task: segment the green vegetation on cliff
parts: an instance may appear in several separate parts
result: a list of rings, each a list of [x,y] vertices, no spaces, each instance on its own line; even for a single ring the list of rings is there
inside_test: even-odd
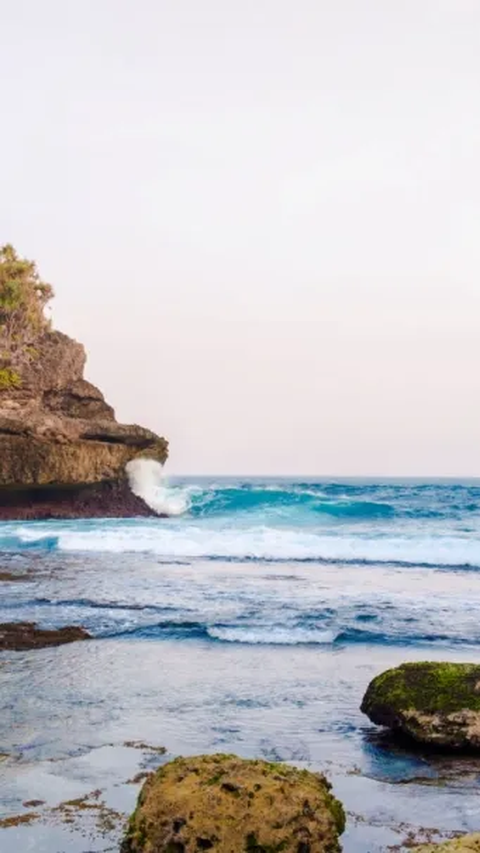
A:
[[[0,368],[0,390],[5,390],[14,388],[18,388],[22,385],[21,378],[17,372],[8,367],[3,367],[5,368]]]
[[[53,296],[53,287],[40,279],[35,262],[20,257],[12,245],[6,244],[0,248],[0,390],[18,388],[21,383],[21,366],[34,360],[36,350],[31,344],[50,327],[44,313],[44,309]]]
[[[49,324],[44,315],[44,309],[54,294],[52,286],[41,280],[35,262],[20,257],[12,245],[7,244],[0,248],[0,330],[7,343],[21,342],[28,338],[33,338]]]

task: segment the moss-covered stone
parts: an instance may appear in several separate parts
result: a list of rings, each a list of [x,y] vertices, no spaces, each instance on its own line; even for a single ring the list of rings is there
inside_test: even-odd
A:
[[[343,808],[330,792],[330,785],[323,776],[281,764],[244,760],[232,755],[213,755],[178,759],[163,766],[145,782],[121,849],[122,853],[196,853],[203,850],[211,850],[218,853],[336,853],[341,850],[337,837],[344,831],[345,819]]]
[[[370,684],[362,702],[361,709],[374,723],[389,727],[423,743],[454,749],[480,749],[480,665],[472,664],[441,662],[406,663],[397,668],[389,670],[375,678]]]
[[[469,835],[449,841],[439,845],[424,845],[413,848],[418,853],[480,853],[480,834]]]

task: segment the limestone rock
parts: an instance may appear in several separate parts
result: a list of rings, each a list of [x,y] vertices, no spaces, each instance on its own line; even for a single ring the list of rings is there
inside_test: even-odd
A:
[[[214,755],[177,759],[161,768],[145,782],[121,849],[122,853],[192,853],[208,849],[217,853],[334,853],[341,850],[337,837],[343,832],[345,819],[342,805],[330,794],[330,786],[323,776],[281,764],[244,760],[232,755]]]
[[[69,417],[75,418],[108,420],[115,421],[114,409],[106,403],[100,390],[90,383],[83,379],[78,379],[61,389],[51,389],[43,393],[43,402],[45,409]]]
[[[82,377],[86,358],[83,346],[60,332],[46,330],[26,350],[12,356],[10,363],[21,377],[20,384],[0,390],[0,519],[14,518],[75,517],[83,515],[142,515],[153,514],[139,498],[130,494],[126,483],[125,465],[133,459],[142,455],[164,464],[168,454],[168,441],[141,426],[117,424],[112,407],[105,400],[100,390]],[[107,499],[115,492],[115,505],[110,507]],[[104,486],[113,483],[118,485],[113,491]],[[85,487],[89,487],[87,501],[84,493]],[[77,489],[75,501],[72,490]],[[96,492],[90,487],[98,485]]]
[[[480,751],[480,665],[461,663],[424,662],[404,664],[397,668],[389,670],[378,676],[370,683],[360,709],[376,724],[388,727],[407,736],[420,743],[446,749]]]
[[[29,357],[25,359],[25,353],[19,352],[17,357],[21,364],[19,368],[21,375],[21,386],[20,393],[32,397],[39,397],[44,391],[58,390],[67,388],[77,381],[82,379],[86,361],[86,353],[83,345],[58,331],[45,330],[32,344],[29,348]],[[17,366],[14,353],[12,362],[13,366]]]

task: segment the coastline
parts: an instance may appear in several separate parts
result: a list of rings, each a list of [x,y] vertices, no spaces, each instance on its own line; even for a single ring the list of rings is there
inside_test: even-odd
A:
[[[341,660],[316,649],[292,650],[286,657],[281,648],[250,648],[246,658],[239,648],[232,650],[195,641],[181,646],[169,640],[159,645],[146,639],[131,643],[105,639],[10,656],[3,704],[7,702],[14,684],[41,683],[54,672],[49,707],[42,701],[34,716],[22,712],[19,730],[5,741],[7,753],[1,766],[5,796],[4,825],[0,819],[0,843],[5,853],[16,853],[19,842],[41,853],[116,850],[146,774],[179,755],[219,751],[286,762],[303,769],[325,773],[348,814],[347,829],[341,840],[343,853],[381,853],[410,850],[413,842],[439,841],[475,828],[479,760],[469,760],[467,767],[454,757],[436,759],[387,744],[364,723],[358,711],[358,696],[374,671],[384,666],[390,656],[365,646],[343,653]],[[355,690],[341,698],[341,681],[351,676]],[[88,682],[76,683],[72,697],[72,671],[82,672]],[[396,649],[395,660],[412,657],[412,651]],[[112,821],[102,822],[102,814],[109,814]],[[27,805],[38,798],[42,805]],[[1,728],[8,726],[9,711]]]
[[[20,521],[73,519],[163,517],[155,512],[139,497],[132,492],[126,479],[80,485],[56,485],[37,487],[10,488],[6,487],[0,488],[0,521]]]
[[[478,485],[371,485],[323,483],[194,480],[185,485],[164,486],[161,497],[166,507],[187,506],[184,514],[153,522],[145,516],[138,519],[0,523],[2,622],[34,623],[46,631],[70,625],[84,626],[93,639],[59,646],[1,653],[0,737],[3,813],[0,817],[0,843],[7,853],[34,846],[39,853],[117,850],[145,773],[178,756],[223,752],[289,764],[326,774],[349,816],[341,842],[344,853],[387,853],[477,830],[479,758],[435,754],[394,740],[375,728],[359,708],[368,685],[379,673],[408,661],[477,662],[480,639],[477,619],[480,591],[474,581],[480,567],[480,555],[471,528],[478,523],[474,510],[480,491]],[[152,744],[157,749],[134,747],[130,744]]]

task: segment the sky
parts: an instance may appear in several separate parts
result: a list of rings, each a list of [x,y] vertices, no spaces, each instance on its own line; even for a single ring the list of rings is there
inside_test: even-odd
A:
[[[414,476],[480,476],[480,0],[85,0],[0,0],[1,154],[0,242],[12,242],[21,253],[37,260],[41,274],[55,286],[54,325],[83,342],[88,350],[87,377],[102,388],[121,421],[141,423],[168,437],[171,447],[168,473]]]

